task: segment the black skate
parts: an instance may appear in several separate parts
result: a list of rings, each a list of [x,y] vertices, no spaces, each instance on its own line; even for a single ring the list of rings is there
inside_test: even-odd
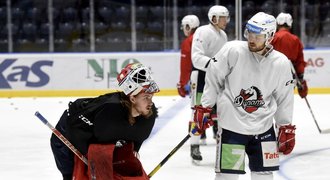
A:
[[[199,145],[191,145],[191,152],[192,162],[196,164],[200,164],[198,163],[203,160],[202,159],[201,153],[199,149]]]

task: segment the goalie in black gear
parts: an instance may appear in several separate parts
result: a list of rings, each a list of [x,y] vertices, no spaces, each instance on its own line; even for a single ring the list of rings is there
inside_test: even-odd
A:
[[[51,138],[51,145],[57,167],[61,171],[64,180],[73,178],[78,179],[91,179],[92,177],[108,177],[111,179],[125,179],[125,177],[133,177],[138,180],[149,179],[136,156],[142,144],[149,136],[152,130],[157,114],[157,110],[152,100],[154,93],[159,92],[159,88],[152,78],[150,70],[140,63],[133,63],[126,66],[117,77],[118,83],[123,92],[118,92],[106,94],[96,98],[79,99],[69,105],[69,109],[64,112],[56,127],[82,154],[88,157],[88,167],[79,159],[54,135]],[[123,146],[115,147],[117,141],[125,142]],[[80,108],[85,109],[78,114]],[[105,162],[106,168],[104,166]]]

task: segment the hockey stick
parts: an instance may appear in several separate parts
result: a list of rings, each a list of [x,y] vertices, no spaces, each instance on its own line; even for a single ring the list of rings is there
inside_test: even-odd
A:
[[[317,128],[319,132],[319,133],[323,133],[318,124],[318,122],[317,122],[313,112],[309,103],[307,99],[307,97],[304,97],[305,100],[311,114],[315,123]],[[297,81],[299,81],[298,79]],[[299,82],[298,84],[300,84]]]
[[[307,99],[307,97],[304,98],[309,109],[312,115],[314,121],[318,129],[319,133],[324,134],[330,133],[330,129],[327,129],[321,130],[317,122],[311,107]]]
[[[181,148],[181,146],[192,136],[189,134],[174,148],[173,149],[158,165],[149,173],[148,177],[150,178],[163,166],[176,151]]]
[[[319,133],[323,134],[330,133],[330,129],[322,130],[321,130],[317,121],[315,117],[311,107],[307,98],[308,97],[304,97],[306,103],[308,107],[313,119],[315,124],[316,124],[317,130],[318,128]],[[297,83],[296,84],[298,88],[303,88],[301,82],[299,81],[297,73],[294,68],[292,62],[291,65],[291,69],[294,74],[295,78]]]
[[[54,134],[55,135],[71,150],[74,154],[78,156],[78,158],[82,160],[86,165],[88,165],[88,161],[86,157],[79,152],[79,150],[78,150],[63,136],[61,132],[60,132],[49,123],[38,111],[35,114],[43,123],[51,129]]]

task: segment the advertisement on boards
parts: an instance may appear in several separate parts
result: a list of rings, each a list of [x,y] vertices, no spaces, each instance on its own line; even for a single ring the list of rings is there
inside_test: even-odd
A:
[[[167,89],[176,87],[176,82],[179,76],[179,53],[171,53],[164,55],[164,53],[140,53],[110,54],[71,54],[33,55],[29,54],[23,55],[9,55],[0,57],[0,90],[56,90],[67,90],[118,89],[116,78],[121,69],[129,63],[136,62],[140,62],[151,69],[152,75],[161,88]]]
[[[312,87],[319,88],[330,88],[330,51],[322,50],[308,50],[304,51],[304,58],[307,64],[304,75],[309,87],[314,88]]]
[[[80,53],[26,54],[4,54],[0,55],[0,92],[30,91],[71,91],[94,90],[118,90],[116,78],[121,69],[129,63],[135,62],[139,62],[145,65],[151,69],[152,75],[162,91],[167,90],[176,95],[176,84],[179,80],[180,68],[180,52],[156,52],[154,53]],[[304,58],[307,63],[305,70],[305,76],[310,90],[321,88],[324,92],[328,92],[330,88],[330,50],[304,50]]]

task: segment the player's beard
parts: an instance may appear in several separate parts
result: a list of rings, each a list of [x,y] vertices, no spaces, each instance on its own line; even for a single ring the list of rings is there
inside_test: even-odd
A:
[[[253,42],[248,42],[248,47],[251,52],[259,52],[265,49],[265,44],[261,45],[263,46],[258,46]]]

